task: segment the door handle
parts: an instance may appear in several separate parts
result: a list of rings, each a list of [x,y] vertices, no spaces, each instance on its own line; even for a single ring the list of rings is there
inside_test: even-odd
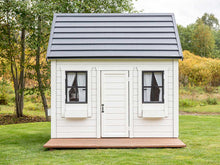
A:
[[[101,104],[101,112],[104,113],[104,104]]]

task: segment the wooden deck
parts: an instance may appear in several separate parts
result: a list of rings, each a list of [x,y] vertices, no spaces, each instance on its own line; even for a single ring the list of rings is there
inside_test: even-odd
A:
[[[99,138],[101,139],[93,138],[80,138],[76,139],[51,139],[43,146],[46,148],[177,148],[186,147],[186,146],[182,141],[177,138]]]

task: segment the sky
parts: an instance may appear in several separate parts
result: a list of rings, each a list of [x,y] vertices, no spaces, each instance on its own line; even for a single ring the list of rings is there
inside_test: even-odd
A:
[[[194,23],[198,17],[201,17],[205,12],[214,14],[219,20],[220,22],[220,0],[136,0],[138,1],[133,0],[135,8],[137,11],[143,10],[144,13],[173,13],[175,14],[176,22],[181,25],[186,26],[189,24]]]

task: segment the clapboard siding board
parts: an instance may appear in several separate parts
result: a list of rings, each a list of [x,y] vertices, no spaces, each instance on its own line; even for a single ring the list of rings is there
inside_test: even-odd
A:
[[[91,81],[92,91],[91,100],[95,102],[98,101],[97,78],[97,69],[104,70],[122,70],[133,71],[133,76],[132,80],[137,80],[133,82],[133,93],[132,97],[133,101],[133,105],[130,109],[132,112],[133,117],[132,118],[133,122],[132,123],[133,130],[132,131],[133,137],[173,137],[174,132],[173,111],[174,111],[172,102],[173,96],[172,97],[173,90],[172,85],[173,87],[173,64],[174,64],[172,60],[132,60],[124,60],[126,61],[118,60],[85,60],[75,59],[73,60],[57,60],[56,65],[56,71],[54,71],[58,74],[56,77],[57,84],[56,99],[57,99],[56,106],[56,126],[56,133],[57,137],[61,138],[65,138],[76,137],[74,138],[87,137],[96,138],[98,135],[98,126],[97,126],[99,118],[97,103],[94,103],[92,107],[92,116],[88,118],[84,119],[71,119],[63,118],[61,114],[62,104],[60,100],[62,91],[61,84],[62,86],[62,81],[57,79],[62,79],[61,72],[62,66],[78,68],[88,68],[86,67],[94,68],[91,78],[94,81]],[[169,102],[168,117],[160,119],[145,119],[138,117],[137,111],[138,101],[138,91],[137,84],[138,86],[137,74],[134,68],[138,67],[142,70],[146,70],[146,65],[148,69],[149,68],[163,70],[163,68],[166,68],[168,76],[168,84],[171,89],[170,90],[167,98]],[[106,117],[106,120],[108,120],[107,127],[115,127],[119,126],[121,122],[124,118],[117,114],[117,107],[118,108],[124,105],[116,99],[120,99],[120,94],[119,94],[114,101],[113,110],[116,113],[111,115],[111,117]],[[115,82],[110,83],[117,83],[124,79],[120,78],[118,79],[114,79]],[[108,95],[107,98],[111,96],[111,91],[110,93],[107,89],[106,94]],[[159,132],[153,130],[159,130],[161,129],[164,128],[164,131]],[[115,123],[111,124],[112,118],[114,118],[114,122]],[[105,81],[105,82],[110,79],[108,77]],[[53,69],[51,72],[54,73]],[[116,90],[121,90],[120,88]],[[141,135],[141,131],[143,132]]]
[[[130,58],[134,57],[147,58],[155,58],[159,57],[170,58],[182,58],[182,53],[180,50],[180,42],[177,33],[176,23],[173,14],[158,14],[144,13],[142,14],[55,14],[54,17],[48,49],[47,58],[73,58],[86,57],[90,58],[99,57]],[[164,50],[164,53],[159,52]],[[138,54],[134,52],[139,51]],[[86,51],[92,51],[89,53]]]

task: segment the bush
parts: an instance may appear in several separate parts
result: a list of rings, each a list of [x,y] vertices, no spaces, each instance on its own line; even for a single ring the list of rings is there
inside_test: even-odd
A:
[[[185,85],[198,86],[216,86],[220,85],[220,60],[218,59],[207,58],[203,57],[197,56],[193,54],[188,51],[183,51],[184,59],[183,61],[180,61],[179,66],[179,72],[180,72],[179,76],[179,80],[182,85],[187,86]]]
[[[8,98],[6,94],[4,93],[0,93],[0,105],[7,105],[8,103]]]
[[[194,107],[198,105],[198,101],[197,103],[195,100],[185,99],[181,99],[179,102],[179,106],[182,107]]]
[[[10,86],[7,81],[1,79],[0,82],[0,105],[7,105],[9,101],[9,96],[8,92],[10,88]]]
[[[210,97],[206,99],[206,102],[210,105],[217,105],[218,103],[216,98],[210,98]]]

